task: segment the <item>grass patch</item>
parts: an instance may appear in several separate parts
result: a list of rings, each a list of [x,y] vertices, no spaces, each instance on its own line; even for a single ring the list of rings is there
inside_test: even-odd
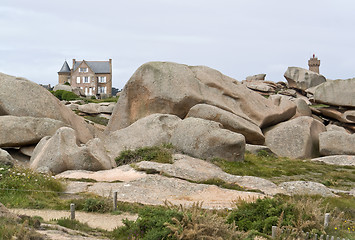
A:
[[[95,123],[102,125],[107,126],[107,125],[109,121],[110,120],[102,117],[96,116],[84,116],[84,118],[89,120]]]
[[[82,98],[82,101],[83,99],[85,103],[95,103],[110,102],[117,102],[119,98],[120,97],[109,97],[111,98],[97,99],[92,99]]]
[[[87,225],[89,224],[79,222],[79,221],[74,219],[74,220],[67,218],[62,218],[60,219],[54,219],[53,221],[57,223],[59,225],[63,227],[70,228],[68,229],[76,230],[84,232],[90,232],[94,230],[92,228]]]
[[[343,166],[327,165],[323,163],[313,162],[309,160],[301,160],[278,157],[262,152],[257,155],[249,153],[245,153],[245,160],[242,162],[231,162],[220,159],[212,159],[211,161],[218,166],[224,171],[231,174],[243,176],[255,176],[271,180],[276,184],[287,181],[295,181],[299,180],[306,181],[315,181],[324,184],[329,187],[347,190],[349,190],[355,186],[355,167],[347,166]]]
[[[331,106],[324,104],[314,104],[316,105],[312,105],[309,107],[318,108],[326,108]]]
[[[48,175],[37,173],[29,169],[18,167],[9,167],[4,165],[0,165],[0,202],[9,207],[20,208],[18,207],[32,208],[36,209],[57,205],[56,200],[60,194],[64,189],[64,185],[60,181],[55,179]]]
[[[36,221],[35,219],[28,217],[23,219],[19,221],[9,218],[4,217],[0,217],[0,239],[2,240],[23,239],[35,239],[40,240],[44,239],[44,237],[36,232],[35,232],[34,228],[36,227],[33,223],[37,222]]]
[[[137,162],[144,161],[152,161],[160,163],[172,163],[172,158],[173,148],[170,144],[166,145],[147,147],[140,148],[136,150],[128,150],[122,151],[118,157],[117,156],[115,160],[118,166],[135,163]]]

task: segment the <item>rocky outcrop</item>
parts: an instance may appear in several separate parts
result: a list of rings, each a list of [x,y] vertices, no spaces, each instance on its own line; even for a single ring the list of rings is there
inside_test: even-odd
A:
[[[346,119],[348,121],[353,122],[351,123],[355,123],[355,110],[350,110],[345,112],[344,111],[343,118]]]
[[[310,161],[321,162],[332,165],[345,166],[355,166],[355,156],[349,155],[331,155],[333,156],[328,156],[311,159],[312,160]]]
[[[137,121],[130,126],[126,128],[112,132],[105,136],[101,139],[104,143],[107,153],[112,160],[117,157],[121,151],[130,149],[131,150],[147,146],[154,146],[169,142],[174,130],[181,119],[176,116],[167,114],[153,114]]]
[[[205,159],[209,159],[217,157],[230,161],[244,161],[245,139],[243,135],[236,133],[230,131],[222,128],[221,124],[211,121],[195,118],[187,118],[177,124],[176,128],[171,137],[170,141],[177,149],[194,157]]]
[[[43,137],[47,136],[51,136],[61,127],[66,126],[63,122],[56,120],[48,118],[22,117],[10,116],[0,116],[0,147],[16,147],[34,144],[38,143]]]
[[[61,121],[70,126],[75,130],[79,140],[84,143],[93,138],[93,135],[84,120],[78,116],[65,106],[47,90],[37,84],[22,78],[18,78],[1,73],[0,74],[0,116],[3,115],[24,116],[42,118],[49,118]]]
[[[327,132],[324,132],[319,135],[319,144],[320,154],[324,156],[333,155],[355,155],[355,134],[350,134],[345,132],[339,131],[331,131]]]
[[[75,170],[75,169],[96,171],[99,170],[110,169],[116,166],[116,164],[108,158],[100,140],[96,138],[88,142],[86,145],[78,146],[74,130],[66,127],[62,127],[51,137],[45,137],[39,142],[34,151],[30,161],[30,167],[35,170],[42,172],[47,172],[57,174],[67,170]]]
[[[322,103],[330,105],[340,106],[355,107],[355,96],[354,92],[355,86],[355,78],[351,79],[345,80],[330,80],[318,86],[315,90],[314,96],[314,100],[319,103]]]
[[[273,153],[267,146],[259,145],[246,144],[245,149],[245,151],[249,152],[256,155],[261,154],[259,153],[273,154]]]
[[[299,89],[305,91],[305,90],[323,83],[327,81],[326,80],[324,76],[312,71],[305,69],[297,67],[288,67],[287,71],[285,72],[284,76],[288,82],[289,87]]]
[[[246,80],[249,81],[257,81],[255,80],[260,81],[264,81],[266,76],[266,74],[257,74],[255,75],[254,75],[246,77]]]
[[[265,143],[273,152],[279,156],[294,158],[308,158],[315,157],[319,156],[319,142],[318,138],[320,133],[326,131],[325,127],[320,121],[316,120],[311,117],[303,116],[279,124],[270,128],[265,130]]]
[[[322,184],[314,182],[304,181],[294,181],[290,182],[285,182],[279,185],[279,186],[287,192],[287,194],[292,195],[320,195],[324,197],[332,197],[336,196],[331,192],[332,191]]]
[[[252,122],[261,128],[272,125],[290,118],[294,113],[290,114],[289,109],[285,109],[275,106],[267,99],[239,84],[235,84],[235,80],[230,78],[215,70],[204,66],[189,66],[175,63],[165,62],[151,62],[143,65],[137,70],[125,86],[116,105],[114,112],[107,127],[107,131],[113,131],[127,127],[139,119],[154,113],[163,113],[175,115],[183,119],[188,113],[193,106],[203,103],[214,106],[232,113]]]
[[[274,195],[283,192],[278,186],[270,181],[261,178],[250,176],[238,176],[230,174],[224,172],[217,166],[209,162],[195,158],[180,154],[174,154],[173,157],[174,164],[165,164],[153,162],[143,161],[136,164],[136,168],[140,170],[147,171],[153,170],[162,174],[166,174],[172,177],[183,179],[196,182],[202,182],[210,180],[221,180],[233,184],[237,184],[246,190],[251,189],[255,190],[259,190],[269,195]]]
[[[8,152],[0,148],[0,164],[3,164],[13,166],[15,160],[12,157]]]
[[[252,122],[230,112],[224,110],[217,107],[205,104],[197,104],[191,108],[189,112],[186,117],[203,118],[201,119],[209,120],[221,123],[225,129],[238,133],[242,134],[245,138],[247,143],[259,144],[263,144],[265,140],[264,136],[260,128]]]

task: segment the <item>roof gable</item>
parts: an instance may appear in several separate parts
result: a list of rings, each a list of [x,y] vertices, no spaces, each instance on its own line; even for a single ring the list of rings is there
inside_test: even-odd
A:
[[[93,72],[96,73],[110,73],[110,65],[109,61],[87,61],[83,60],[83,61],[76,61],[73,67],[74,72],[81,64],[84,61]]]

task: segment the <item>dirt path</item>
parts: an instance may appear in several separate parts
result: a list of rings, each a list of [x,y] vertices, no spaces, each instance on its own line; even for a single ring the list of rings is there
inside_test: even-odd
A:
[[[120,215],[103,214],[95,213],[90,213],[75,211],[76,219],[82,223],[87,223],[90,227],[95,228],[99,228],[110,231],[119,226],[123,226],[122,220],[124,219],[135,220],[137,217],[137,215],[122,214]],[[45,221],[49,221],[53,219],[66,218],[70,218],[70,211],[47,210],[29,209],[8,209],[13,213],[21,215],[34,216],[38,216],[42,217]]]

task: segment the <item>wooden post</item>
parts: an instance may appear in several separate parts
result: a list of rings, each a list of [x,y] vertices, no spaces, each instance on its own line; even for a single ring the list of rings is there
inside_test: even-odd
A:
[[[329,226],[330,214],[331,213],[327,213],[325,214],[324,223],[324,228],[327,228]]]
[[[113,194],[113,208],[115,212],[117,209],[117,192],[116,190]]]
[[[71,220],[74,220],[75,218],[75,205],[76,204],[72,203],[70,205],[71,216]]]
[[[272,226],[272,238],[275,239],[277,235],[277,226]]]
[[[329,235],[326,235],[326,240],[329,240]]]
[[[314,240],[318,240],[318,235],[316,233],[314,236]]]

